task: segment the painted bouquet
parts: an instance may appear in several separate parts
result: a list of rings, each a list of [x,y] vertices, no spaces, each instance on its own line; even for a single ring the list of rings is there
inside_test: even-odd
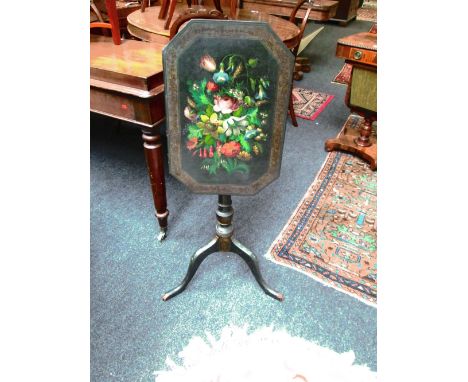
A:
[[[220,169],[225,171],[229,174],[236,172],[248,174],[250,170],[250,164],[254,157],[262,155],[264,149],[262,145],[269,137],[264,131],[267,124],[268,113],[264,109],[268,103],[267,90],[270,85],[269,79],[264,76],[259,75],[259,58],[246,58],[237,54],[230,54],[224,57],[217,63],[212,56],[205,54],[200,59],[199,66],[206,71],[206,75],[203,79],[196,81],[191,80],[187,81],[189,95],[187,99],[187,105],[184,110],[184,115],[188,121],[184,131],[187,135],[186,147],[200,162],[201,169],[215,176]]]

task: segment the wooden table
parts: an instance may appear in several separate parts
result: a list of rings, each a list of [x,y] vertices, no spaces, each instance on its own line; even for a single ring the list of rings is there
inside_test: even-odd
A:
[[[369,162],[371,170],[376,170],[377,166],[377,139],[371,135],[372,131],[372,124],[377,118],[377,34],[364,32],[348,36],[338,40],[336,54],[337,57],[345,58],[345,62],[352,65],[352,69],[350,79],[346,93],[345,102],[352,111],[364,117],[364,121],[359,131],[352,129],[346,130],[339,138],[329,139],[325,142],[325,148],[327,151],[338,150],[348,151],[360,157]]]
[[[91,35],[90,52],[91,86],[90,95],[91,111],[134,123],[143,132],[143,144],[156,213],[160,228],[158,239],[162,240],[166,235],[168,214],[166,196],[164,173],[164,162],[162,146],[159,128],[165,117],[164,108],[164,90],[162,60],[162,49],[164,45],[159,43],[149,43],[132,40],[123,40],[121,45],[114,45],[110,37]]]
[[[144,41],[166,43],[169,41],[169,30],[164,28],[165,20],[158,17],[160,6],[155,6],[146,9],[143,13],[139,10],[130,14],[127,19],[128,25],[127,27],[130,34]],[[287,47],[292,48],[297,44],[300,30],[295,24],[281,18],[262,12],[246,10],[247,9],[237,9],[236,15],[234,19],[245,21],[263,21],[269,23],[272,28]],[[173,17],[174,20],[187,9],[187,4],[177,4]]]

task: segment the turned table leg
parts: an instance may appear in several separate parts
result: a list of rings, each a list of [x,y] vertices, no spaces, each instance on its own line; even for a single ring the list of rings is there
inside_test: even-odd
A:
[[[364,117],[364,122],[363,122],[359,131],[360,134],[358,138],[355,139],[355,142],[358,146],[365,147],[371,146],[372,142],[371,144],[369,137],[371,136],[372,130],[372,125],[373,119],[367,116]]]
[[[162,144],[160,134],[147,131],[144,130],[142,136],[145,156],[152,190],[154,204],[156,211],[156,216],[158,220],[160,228],[160,232],[158,236],[158,240],[163,240],[166,236],[168,215],[166,194],[164,172],[164,162]]]

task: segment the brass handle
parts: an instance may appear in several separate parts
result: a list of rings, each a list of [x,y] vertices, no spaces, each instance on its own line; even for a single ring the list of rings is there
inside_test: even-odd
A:
[[[354,59],[359,60],[362,58],[362,53],[361,51],[358,51],[354,52],[354,56],[353,54]]]

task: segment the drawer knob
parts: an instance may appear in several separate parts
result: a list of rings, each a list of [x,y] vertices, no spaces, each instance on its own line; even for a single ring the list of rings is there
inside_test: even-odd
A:
[[[354,52],[354,56],[353,54],[354,59],[359,60],[362,58],[362,53],[361,51],[358,51]]]

